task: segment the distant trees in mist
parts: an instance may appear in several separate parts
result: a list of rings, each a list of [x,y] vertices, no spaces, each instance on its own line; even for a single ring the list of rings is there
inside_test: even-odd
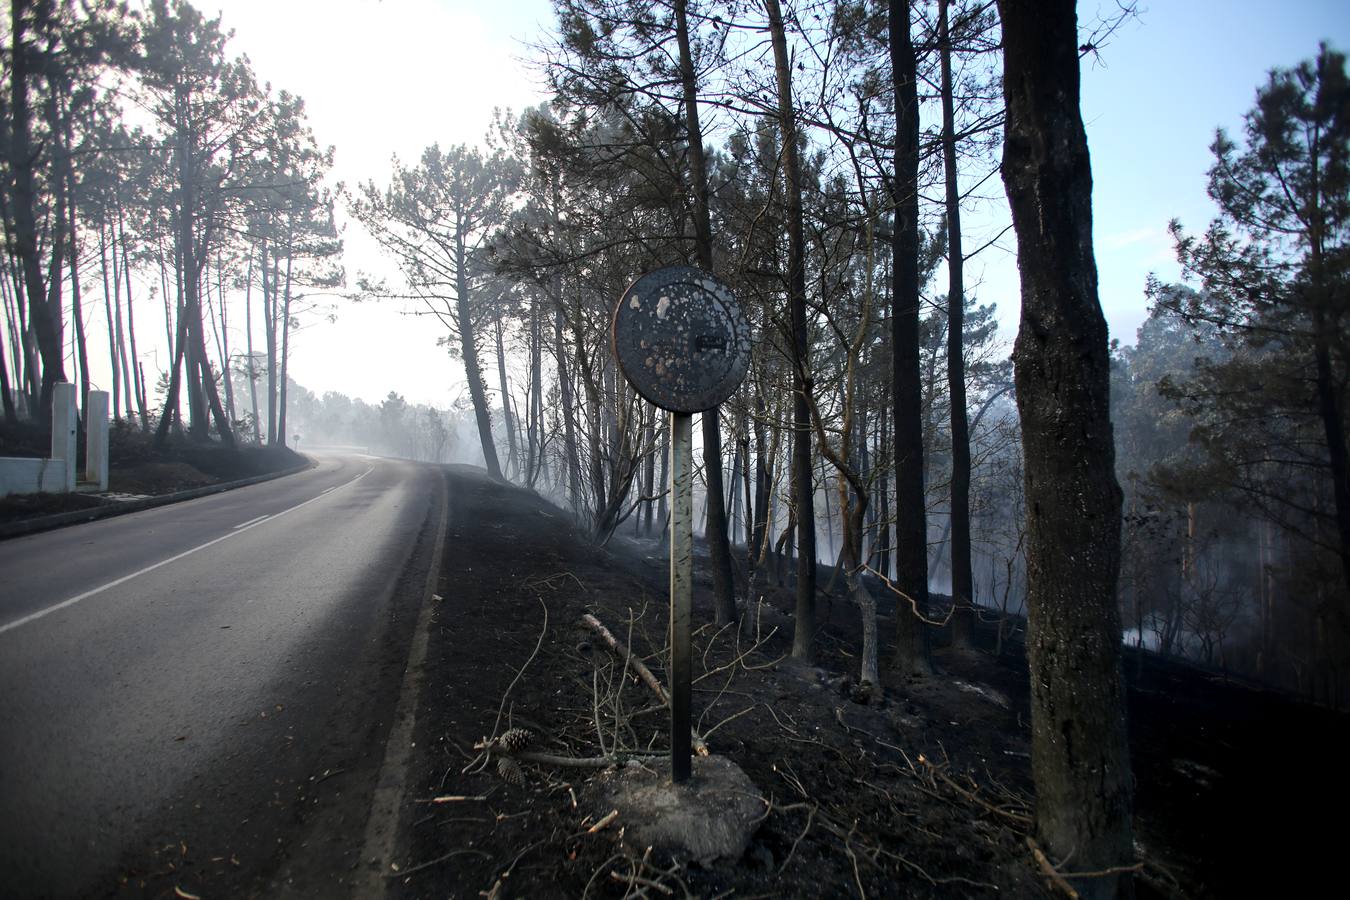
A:
[[[1350,90],[1343,55],[1323,45],[1316,57],[1288,70],[1272,70],[1236,139],[1221,131],[1215,137],[1208,190],[1220,213],[1201,235],[1171,225],[1187,284],[1149,283],[1152,316],[1139,331],[1137,345],[1117,352],[1116,398],[1122,469],[1127,475],[1125,610],[1133,625],[1164,652],[1182,653],[1345,705],[1350,654],[1350,484],[1345,418],[1350,392],[1350,292]]]
[[[436,463],[464,463],[481,465],[483,461],[475,430],[474,417],[466,402],[446,411],[426,404],[415,404],[391,390],[378,405],[332,391],[317,394],[292,379],[288,385],[288,401],[290,408],[290,430],[287,442],[300,449],[336,449]],[[233,389],[238,393],[246,389],[245,373],[236,370]],[[240,437],[253,439],[252,421],[247,419],[241,424]]]

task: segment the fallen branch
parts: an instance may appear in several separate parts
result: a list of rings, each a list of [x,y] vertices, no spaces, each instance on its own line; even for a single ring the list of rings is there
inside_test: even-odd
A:
[[[437,804],[441,804],[457,802],[478,801],[483,801],[487,799],[486,795],[443,795],[430,798],[413,800],[414,803]]]
[[[654,880],[635,874],[624,875],[615,870],[609,872],[611,880],[623,884],[627,884],[630,888],[640,886],[656,890],[666,896],[673,896],[674,892],[671,888]]]
[[[927,768],[929,772],[967,800],[995,814],[1003,817],[1024,827],[1029,827],[1032,823],[1031,817],[1003,809],[992,804],[970,791],[964,789],[943,772],[940,768],[930,761],[921,753],[917,760]]]
[[[618,818],[619,814],[618,810],[614,809],[588,828],[587,833],[594,834],[602,830]]]
[[[947,615],[941,620],[928,619],[919,609],[917,601],[899,588],[882,573],[868,565],[864,565],[862,569],[870,573],[876,577],[893,593],[910,604],[913,615],[925,624],[935,627],[943,627],[950,621],[955,610],[954,605],[949,609]]]
[[[474,849],[460,849],[448,853],[444,855],[403,870],[394,869],[393,871],[386,873],[385,877],[392,878],[405,877],[434,866],[460,855],[477,855],[487,859],[491,859],[490,854]]]
[[[596,633],[612,650],[625,659],[626,665],[630,665],[642,681],[644,681],[664,705],[669,706],[670,698],[666,689],[641,659],[634,655],[628,647],[608,630],[594,615],[587,613],[581,617],[582,624]]]
[[[670,707],[670,698],[666,689],[641,659],[628,647],[608,630],[594,615],[587,613],[582,616],[580,621],[585,626],[596,633],[615,653],[624,658],[626,667],[630,665],[639,678],[654,692],[663,705]],[[703,737],[695,729],[690,736],[693,749],[699,756],[708,756],[710,751]]]
[[[528,750],[504,736],[500,738],[481,741],[474,745],[475,750],[487,757],[494,755],[519,762],[532,763],[545,766],[600,769],[623,765],[632,760],[639,760],[664,755],[665,751],[646,751],[642,750],[620,751],[592,757],[573,757]],[[470,797],[465,799],[483,799]]]
[[[1078,900],[1079,894],[1064,878],[1049,860],[1033,838],[1028,836],[1025,841],[1043,874],[1049,879],[1052,885],[1072,900]]]

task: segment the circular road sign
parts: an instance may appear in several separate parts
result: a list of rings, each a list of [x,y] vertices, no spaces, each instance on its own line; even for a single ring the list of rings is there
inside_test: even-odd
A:
[[[642,275],[623,293],[615,310],[612,328],[612,346],[619,366],[634,389],[654,405],[673,412],[690,413],[711,409],[726,399],[739,386],[748,368],[750,356],[750,330],[729,287],[700,269],[676,265]]]

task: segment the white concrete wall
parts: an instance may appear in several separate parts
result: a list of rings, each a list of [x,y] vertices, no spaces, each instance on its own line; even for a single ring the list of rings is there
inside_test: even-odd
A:
[[[27,494],[41,492],[63,492],[66,479],[66,461],[35,458],[0,458],[0,496],[7,496],[11,494]]]
[[[76,487],[77,434],[76,397],[74,384],[59,383],[54,386],[52,418],[51,458],[0,458],[0,497],[16,494],[73,492]],[[89,421],[92,427],[88,436],[86,480],[97,484],[98,490],[106,491],[108,486],[109,396],[107,392],[91,391],[89,395]]]
[[[97,485],[99,492],[108,490],[109,474],[109,394],[103,391],[89,391],[88,396],[86,414],[87,418],[86,431],[86,467],[84,477],[85,482]]]
[[[54,385],[53,391],[51,437],[51,460],[65,460],[65,467],[62,491],[73,492],[76,486],[77,426],[75,403],[75,386],[67,382],[61,382]]]

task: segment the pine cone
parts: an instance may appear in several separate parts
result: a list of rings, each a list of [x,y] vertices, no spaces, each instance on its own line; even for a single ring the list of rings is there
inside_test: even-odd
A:
[[[498,773],[503,779],[512,784],[519,786],[523,786],[525,781],[523,771],[519,765],[512,759],[503,757],[498,760]]]
[[[533,739],[532,733],[527,729],[518,727],[510,729],[499,737],[499,746],[508,753],[516,753],[527,748]]]

